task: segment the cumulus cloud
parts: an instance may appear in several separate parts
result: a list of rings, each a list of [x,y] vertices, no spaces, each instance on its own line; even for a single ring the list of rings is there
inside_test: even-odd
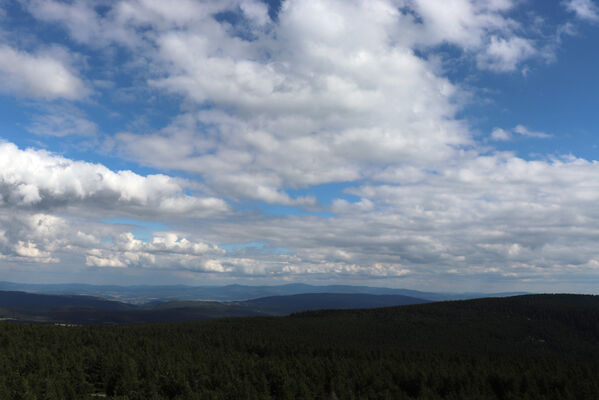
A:
[[[223,26],[209,18],[204,25],[158,35],[156,61],[167,71],[166,76],[149,81],[155,87],[184,95],[198,104],[209,103],[213,109],[183,116],[164,129],[151,135],[124,132],[116,136],[118,147],[127,155],[145,164],[200,173],[218,191],[242,198],[256,198],[272,203],[295,204],[313,200],[291,199],[283,189],[363,178],[365,164],[373,166],[373,171],[391,162],[399,164],[436,162],[451,156],[457,146],[469,143],[471,139],[459,121],[454,120],[458,89],[447,80],[435,74],[434,68],[408,48],[389,39],[405,16],[387,2],[285,2],[278,16],[278,24],[269,31],[256,31],[257,40],[251,41],[229,35]],[[147,157],[148,149],[157,147],[169,142],[174,150],[159,157]]]
[[[89,219],[76,221],[53,215],[42,213],[30,214],[19,211],[10,213],[0,212],[0,259],[20,262],[54,264],[66,260],[90,267],[129,267],[190,269],[201,271],[224,272],[216,267],[217,262],[210,257],[222,257],[226,252],[218,246],[201,241],[195,241],[175,232],[154,232],[150,240],[146,242],[138,239],[130,232],[120,232],[121,226]]]
[[[42,21],[63,24],[73,39],[79,42],[94,46],[103,46],[114,41],[131,45],[135,44],[137,36],[134,31],[132,31],[122,24],[111,23],[104,19],[100,18],[95,9],[97,3],[93,1],[88,1],[78,0],[71,2],[65,2],[50,0],[33,0],[25,3],[26,8],[33,16]]]
[[[61,59],[50,53],[46,54],[42,53],[32,54],[14,49],[6,45],[0,45],[0,85],[3,91],[12,92],[23,96],[50,99],[63,98],[71,100],[80,99],[86,96],[89,92],[82,80]]]
[[[491,138],[496,141],[506,141],[511,140],[512,136],[511,132],[501,128],[496,128],[492,131],[491,136]]]
[[[576,158],[530,161],[515,157],[509,153],[496,153],[488,156],[472,155],[441,171],[430,172],[421,180],[400,184],[364,185],[348,189],[348,193],[357,196],[359,200],[334,200],[331,206],[334,216],[326,218],[289,216],[263,219],[258,224],[253,220],[220,221],[216,224],[207,223],[202,230],[215,242],[233,241],[240,243],[261,240],[264,246],[230,252],[219,261],[224,273],[237,276],[249,273],[262,276],[347,277],[381,277],[399,279],[404,283],[428,280],[437,281],[443,275],[480,280],[533,282],[572,272],[592,274],[599,256],[595,244],[599,234],[596,228],[599,215],[594,205],[599,199],[599,186],[593,183],[599,171],[599,163]]]
[[[511,0],[488,1],[454,0],[443,2],[433,2],[425,0],[411,0],[404,3],[412,6],[419,16],[423,19],[425,36],[419,40],[427,40],[432,44],[447,42],[455,44],[468,49],[474,49],[482,47],[488,39],[489,32],[504,32],[509,33],[517,24],[514,20],[507,18],[503,14],[515,7],[515,2]]]
[[[581,19],[595,22],[599,20],[599,9],[595,3],[591,0],[570,0],[564,1],[562,3],[568,11],[573,12],[577,17]]]
[[[193,242],[172,232],[157,232],[148,243],[135,238],[132,233],[126,232],[114,238],[112,242],[102,248],[95,248],[87,251],[86,260],[86,265],[96,267],[135,267],[158,268],[180,268],[206,272],[224,272],[222,266],[206,256],[223,255],[224,251],[216,246],[201,242]]]
[[[154,175],[142,176],[129,171],[121,171],[115,172],[102,165],[70,160],[44,151],[31,149],[21,150],[12,143],[0,143],[0,207],[14,207],[38,209],[50,209],[76,207],[87,209],[103,210],[106,214],[130,213],[134,215],[148,215],[160,213],[190,217],[214,215],[227,210],[228,206],[223,200],[211,197],[199,197],[185,194],[184,182],[164,175]]]
[[[69,33],[72,38],[81,43],[95,47],[103,47],[114,43],[132,48],[142,48],[146,47],[139,28],[151,28],[161,31],[193,26],[199,23],[210,22],[212,16],[221,12],[232,10],[241,11],[243,16],[257,26],[263,26],[270,21],[265,4],[258,0],[206,0],[202,1],[182,0],[174,0],[167,3],[154,0],[124,0],[113,4],[102,15],[97,12],[97,1],[76,0],[68,3],[54,0],[33,0],[26,3],[28,11],[39,20],[51,23],[61,24]]]
[[[251,21],[260,26],[263,26],[270,22],[270,18],[268,12],[268,8],[266,4],[258,1],[248,0],[242,1],[239,5],[245,16]]]
[[[516,70],[520,62],[531,57],[537,53],[534,47],[533,42],[527,39],[517,37],[513,37],[508,39],[492,36],[489,44],[485,51],[477,56],[477,60],[479,67],[504,72],[512,71]]]
[[[377,202],[379,210],[384,209],[385,213],[379,217],[395,221],[387,227],[395,226],[399,233],[429,239],[431,246],[425,253],[427,258],[455,265],[461,265],[466,269],[476,265],[494,266],[505,272],[504,266],[524,270],[524,265],[530,266],[531,270],[561,268],[565,265],[583,265],[598,257],[593,244],[597,234],[594,224],[599,216],[592,205],[599,197],[599,187],[591,183],[599,168],[597,163],[578,159],[570,159],[547,161],[526,161],[507,154],[498,154],[491,156],[474,158],[460,166],[429,177],[427,184],[394,186],[388,185],[362,187],[351,192]],[[578,250],[569,254],[563,252],[557,258],[556,245],[564,249],[569,244]]]
[[[59,250],[68,247],[66,239],[70,233],[74,233],[72,243],[80,243],[80,236],[70,230],[65,220],[56,216],[38,213],[32,214],[11,213],[11,214],[0,213],[0,258],[16,261],[35,263],[56,263],[60,260],[54,253]]]
[[[115,137],[120,153],[151,166],[199,173],[212,187],[225,195],[288,205],[314,203],[314,199],[294,199],[285,192],[286,188],[385,176],[390,169],[437,164],[452,157],[457,147],[473,143],[467,128],[454,117],[460,108],[460,89],[439,74],[435,65],[415,53],[415,49],[426,50],[447,42],[477,57],[479,67],[499,71],[514,71],[524,60],[536,55],[531,40],[517,35],[520,25],[505,15],[516,6],[512,0],[483,1],[457,0],[435,4],[419,0],[395,2],[383,0],[369,2],[349,1],[284,1],[275,21],[271,21],[266,6],[260,1],[241,0],[193,2],[182,0],[173,5],[147,0],[122,1],[101,15],[87,2],[62,3],[51,0],[30,2],[30,10],[38,19],[62,24],[75,40],[92,45],[92,41],[134,47],[155,65],[153,74],[143,71],[152,87],[181,95],[200,106],[210,105],[211,110],[183,115],[167,127],[150,135],[125,131]],[[226,11],[237,15],[239,22],[234,25],[214,17]],[[170,149],[157,155],[155,148]]]

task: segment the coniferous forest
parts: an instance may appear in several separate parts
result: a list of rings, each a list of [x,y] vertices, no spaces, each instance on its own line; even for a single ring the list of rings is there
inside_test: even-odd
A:
[[[0,323],[0,399],[330,399],[599,399],[599,299],[595,296],[560,295],[532,295],[497,299],[482,299],[364,310],[313,311],[284,317],[232,318],[198,322],[93,326],[60,326],[6,322]]]

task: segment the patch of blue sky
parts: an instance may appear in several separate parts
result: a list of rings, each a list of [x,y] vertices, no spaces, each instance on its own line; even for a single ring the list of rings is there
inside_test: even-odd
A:
[[[599,81],[596,77],[596,73],[599,69],[599,54],[587,51],[595,45],[590,34],[585,34],[586,29],[582,27],[578,37],[574,38],[568,37],[564,38],[564,43],[558,50],[558,61],[537,66],[534,72],[526,75],[510,74],[482,74],[481,86],[486,87],[493,99],[470,105],[467,114],[472,125],[481,132],[481,136],[488,135],[497,127],[508,130],[518,125],[524,125],[531,131],[544,132],[553,136],[544,139],[514,136],[514,141],[492,143],[500,150],[515,151],[518,156],[528,159],[537,158],[539,154],[570,154],[588,159],[598,159],[597,146],[599,142],[595,131],[591,131],[588,127],[599,126],[599,99],[596,95],[599,90]]]
[[[233,26],[237,27],[243,24],[243,19],[240,8],[237,12],[233,11],[229,11],[217,14],[214,18],[218,21],[224,21],[229,23]],[[271,20],[276,21],[278,20],[278,14],[281,8],[283,0],[261,0],[268,8],[268,14]]]
[[[444,76],[473,95],[457,117],[468,121],[479,143],[488,144],[501,151],[511,151],[526,160],[568,154],[588,159],[598,159],[599,140],[595,131],[589,131],[588,126],[599,126],[599,97],[595,96],[599,89],[599,80],[595,78],[599,67],[599,53],[588,50],[596,47],[597,25],[575,20],[574,15],[565,11],[562,3],[537,0],[523,3],[507,14],[522,23],[522,35],[526,38],[526,30],[534,31],[534,45],[537,52],[546,54],[548,58],[534,57],[524,60],[514,71],[502,72],[478,70],[475,57],[467,56],[455,46],[447,44],[415,52],[423,58],[436,57],[441,60]],[[549,134],[550,138],[537,138],[512,135],[512,140],[502,142],[488,140],[493,128],[512,129],[521,124],[533,132],[543,132]],[[572,33],[564,33],[567,21],[573,24]]]
[[[304,189],[297,189],[287,190],[287,193],[292,197],[311,196],[315,197],[320,205],[324,206],[328,206],[336,199],[343,199],[350,202],[359,201],[359,197],[346,192],[347,189],[358,186],[360,185],[361,181],[353,181],[351,182],[341,182],[327,183],[318,185],[314,185]]]
[[[293,206],[273,205],[265,204],[258,207],[265,215],[270,216],[315,216],[327,218],[333,217],[332,213],[328,211],[314,210],[307,210],[299,206]]]
[[[20,33],[9,37],[9,39],[19,39],[23,43],[36,43],[30,39],[47,28],[45,24],[41,24],[33,18],[31,14],[28,13],[24,10],[22,2],[14,1],[9,1],[7,2],[2,2],[2,7],[7,17],[2,19],[2,27],[5,35],[12,32],[18,32]],[[49,37],[50,41],[55,38]]]
[[[241,8],[237,10],[230,10],[218,13],[214,15],[214,18],[217,22],[222,23],[224,22],[234,26],[241,24],[244,22],[242,13]]]
[[[240,7],[236,10],[230,10],[215,14],[214,19],[220,23],[228,24],[228,29],[230,33],[244,40],[249,41],[257,40],[257,36],[253,33],[252,28],[250,24],[245,18]]]
[[[2,95],[0,92],[0,128],[2,132],[2,139],[13,143],[22,148],[28,147],[37,144],[37,140],[26,130],[26,124],[22,122],[29,120],[28,112],[23,109],[22,105],[17,102],[11,95]]]
[[[292,198],[296,198],[312,196],[317,200],[317,204],[306,206],[293,206],[269,204],[261,201],[251,200],[240,201],[232,203],[239,212],[258,212],[268,216],[274,217],[287,215],[294,216],[314,216],[328,218],[335,216],[332,212],[328,211],[328,208],[335,199],[342,199],[352,203],[360,201],[360,197],[347,192],[349,188],[355,187],[360,185],[363,181],[354,181],[352,182],[339,182],[314,185],[307,188],[297,189],[289,189],[285,192]]]
[[[113,170],[130,170],[143,175],[164,173],[164,171],[141,165],[134,161],[121,158],[111,152],[108,148],[103,149],[103,143],[107,137],[103,134],[106,128],[102,123],[107,119],[97,117],[95,112],[89,113],[87,107],[79,107],[85,110],[87,119],[98,125],[98,136],[88,135],[69,135],[58,138],[50,134],[45,134],[41,131],[36,133],[31,132],[36,116],[51,115],[53,111],[45,111],[38,108],[35,103],[31,102],[24,104],[19,100],[10,95],[0,95],[0,128],[3,140],[13,143],[23,150],[30,147],[44,149],[53,153],[75,160],[102,164]]]
[[[83,112],[81,118],[91,121],[97,126],[97,133],[89,135],[81,135],[73,134],[57,138],[50,133],[45,135],[43,131],[35,133],[29,131],[37,116],[51,115],[55,111],[50,108],[42,108],[34,101],[23,101],[9,94],[4,95],[0,94],[0,127],[3,139],[14,143],[21,148],[33,147],[42,148],[72,159],[95,163],[100,163],[114,170],[131,170],[141,175],[164,173],[164,171],[139,164],[133,160],[124,159],[113,153],[109,147],[104,148],[104,144],[107,138],[117,133],[129,130],[135,133],[154,133],[159,127],[166,126],[176,114],[178,107],[167,101],[160,101],[151,108],[157,112],[147,112],[147,107],[138,103],[126,103],[118,106],[120,115],[111,115],[111,110],[93,102],[79,102],[76,107]],[[56,101],[51,103],[60,109],[62,102]],[[137,120],[137,127],[130,126]]]
[[[269,16],[275,22],[278,18],[278,14],[280,10],[283,0],[262,0],[266,5],[267,3]]]
[[[251,241],[253,242],[241,243],[230,243],[220,244],[219,247],[229,252],[233,252],[252,248],[255,249],[261,249],[266,246],[267,242],[263,241]]]
[[[110,52],[96,49],[72,40],[65,28],[55,24],[41,22],[33,18],[31,14],[23,10],[23,6],[17,2],[8,2],[4,7],[9,18],[4,18],[2,22],[5,33],[10,33],[9,43],[20,51],[25,51],[34,53],[52,46],[61,46],[69,49],[72,53],[86,56],[85,74],[81,76],[85,85],[93,92],[87,97],[75,102],[75,107],[82,111],[82,117],[94,122],[98,128],[98,141],[122,131],[130,131],[134,133],[151,133],[169,124],[175,116],[180,113],[180,101],[173,101],[175,96],[153,89],[147,85],[148,74],[141,74],[132,67],[122,68],[133,55],[118,46],[112,46]],[[23,148],[35,145],[72,158],[93,162],[100,162],[113,169],[130,169],[141,173],[142,167],[132,162],[128,163],[96,152],[98,143],[93,148],[89,146],[76,146],[77,142],[85,141],[89,142],[90,138],[75,135],[58,140],[52,136],[40,134],[36,135],[28,131],[32,119],[35,115],[51,113],[47,110],[53,106],[59,107],[64,103],[61,99],[46,102],[31,100],[25,100],[11,93],[0,93],[0,124],[4,138]],[[44,37],[43,45],[37,38]]]

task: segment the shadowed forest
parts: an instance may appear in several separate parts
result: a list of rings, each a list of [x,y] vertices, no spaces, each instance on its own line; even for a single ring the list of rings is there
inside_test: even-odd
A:
[[[7,399],[270,399],[599,399],[599,298],[595,296],[567,295],[528,295],[508,298],[468,300],[363,310],[312,311],[284,317],[231,318],[197,322],[95,326],[58,326],[4,322],[0,326],[0,398]]]

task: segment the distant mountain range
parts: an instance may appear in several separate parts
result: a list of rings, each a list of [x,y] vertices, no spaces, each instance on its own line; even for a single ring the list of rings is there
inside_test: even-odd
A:
[[[130,303],[141,304],[156,301],[183,301],[188,300],[199,301],[240,301],[273,296],[282,296],[312,293],[389,295],[401,295],[431,301],[470,299],[485,297],[503,297],[524,294],[524,292],[488,293],[443,293],[427,292],[405,289],[362,286],[336,285],[317,286],[299,283],[271,286],[248,286],[244,285],[210,286],[189,286],[181,285],[159,286],[124,286],[108,285],[100,286],[84,284],[29,284],[5,282],[0,282],[0,290],[7,291],[18,291],[34,293],[72,295],[84,295],[93,296]]]
[[[221,302],[211,301],[181,301],[153,302],[141,305],[136,305],[89,296],[36,294],[14,291],[0,291],[0,318],[28,322],[78,324],[92,324],[188,321],[227,317],[256,316],[280,316],[302,311],[332,309],[361,309],[403,305],[428,303],[430,301],[402,295],[384,295],[337,293],[313,293],[282,296],[273,296],[242,301]]]
[[[471,293],[437,293],[393,288],[337,285],[319,286],[303,284],[291,284],[275,286],[250,286],[238,285],[193,287],[181,285],[169,286],[100,286],[81,284],[28,284],[0,282],[0,318],[43,323],[94,324],[117,323],[189,321],[228,317],[255,316],[280,316],[310,310],[339,309],[361,309],[416,304],[447,300],[455,300],[485,297],[504,297],[523,293],[497,293],[493,294]]]

